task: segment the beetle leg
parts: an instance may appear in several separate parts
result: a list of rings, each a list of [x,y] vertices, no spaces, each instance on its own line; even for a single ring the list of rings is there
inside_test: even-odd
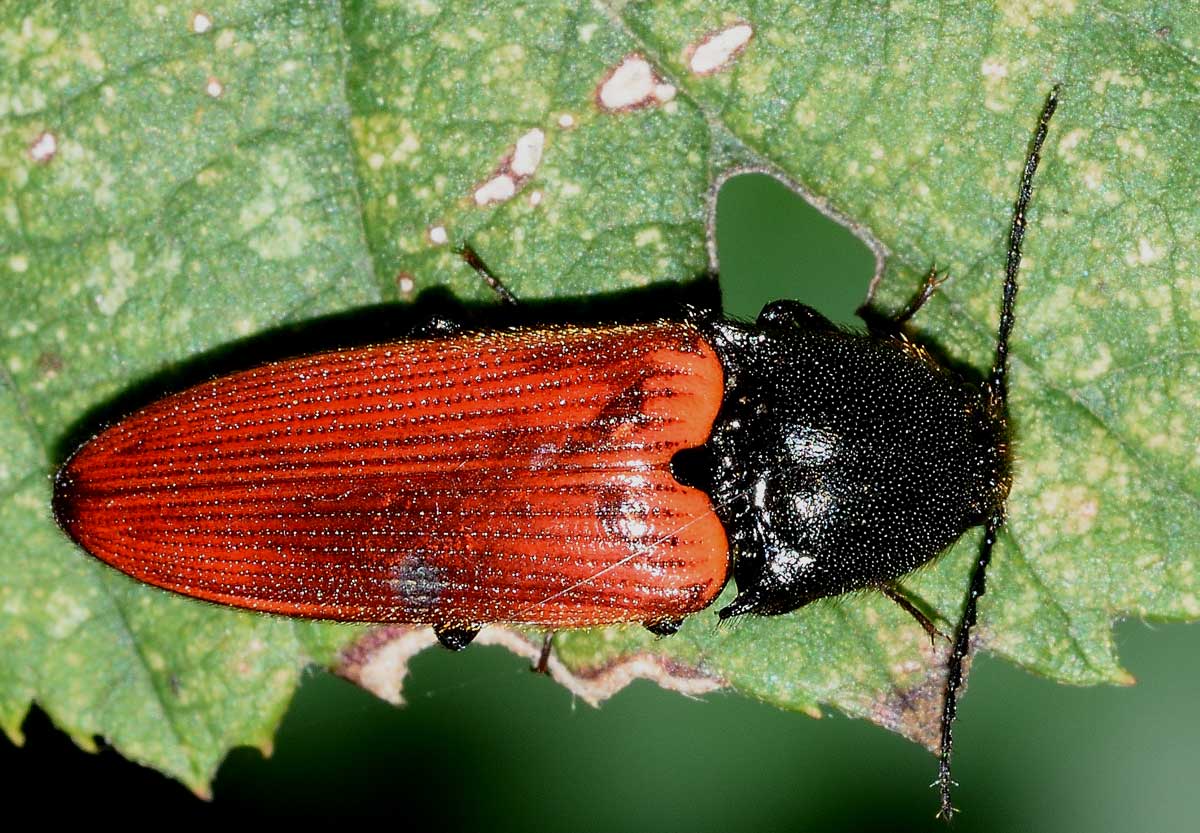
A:
[[[500,299],[503,303],[514,306],[519,305],[519,301],[512,293],[489,268],[471,246],[464,245],[456,251],[470,267],[475,271]]]
[[[896,326],[902,325],[911,319],[923,306],[942,284],[949,280],[949,273],[938,274],[936,266],[932,266],[922,287],[900,313],[896,315],[893,321]]]
[[[929,638],[931,646],[935,645],[937,636],[949,642],[949,636],[939,630],[928,615],[910,598],[899,584],[892,583],[879,586],[880,592],[912,617],[922,627]]]
[[[440,643],[446,648],[453,651],[460,651],[466,648],[479,633],[479,627],[457,627],[444,625],[434,625],[434,633]]]
[[[899,332],[902,326],[910,321],[942,284],[949,280],[949,273],[938,273],[936,266],[932,266],[921,288],[899,313],[890,318],[865,304],[856,311],[857,315],[865,321],[872,332],[887,335]]]
[[[548,674],[548,664],[552,651],[554,635],[555,631],[549,631],[544,634],[542,646],[537,660],[531,668],[533,672],[541,674]]]

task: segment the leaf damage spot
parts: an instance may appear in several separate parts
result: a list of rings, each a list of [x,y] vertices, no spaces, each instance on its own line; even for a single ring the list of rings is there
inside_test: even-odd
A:
[[[1025,31],[1035,35],[1040,29],[1037,21],[1043,18],[1055,18],[1073,15],[1077,9],[1077,0],[1025,0],[1003,0],[997,5],[1003,17],[1004,25],[1016,31]]]
[[[1069,162],[1074,162],[1078,160],[1079,156],[1075,152],[1081,143],[1089,137],[1090,131],[1083,128],[1076,128],[1065,133],[1059,143],[1058,148],[1059,153]]]
[[[557,123],[560,128],[566,130],[572,129],[576,125],[576,121],[573,115],[569,113],[563,113],[558,116]]]
[[[401,271],[396,275],[396,283],[397,289],[402,299],[406,300],[410,300],[415,290],[415,281],[413,275],[409,273]]]
[[[902,688],[898,686],[872,703],[866,716],[870,721],[899,734],[935,753],[940,749],[940,720],[945,684],[944,663],[938,662],[930,666],[928,675],[910,687]],[[968,657],[964,663],[964,682],[959,691],[960,700],[965,693],[972,658]]]
[[[507,201],[515,195],[517,189],[515,180],[509,174],[503,173],[495,176],[476,188],[474,198],[476,204],[482,207]]]
[[[491,177],[475,188],[473,198],[476,204],[481,207],[497,204],[511,199],[537,170],[542,158],[545,141],[545,132],[538,128],[534,128],[522,135],[511,150],[507,153]]]
[[[46,165],[56,156],[58,149],[58,138],[53,132],[43,131],[31,143],[28,150],[29,157],[34,163]]]
[[[529,203],[531,207],[537,207],[542,201],[544,196],[542,190],[533,190],[529,196]]]
[[[511,163],[511,170],[518,177],[525,177],[532,176],[540,163],[544,146],[545,135],[543,131],[535,128],[531,130],[518,139]]]
[[[192,13],[189,24],[191,31],[195,34],[204,34],[211,30],[213,23],[211,16],[205,12],[197,10]]]
[[[1076,367],[1073,375],[1076,380],[1086,383],[1094,381],[1108,373],[1112,365],[1112,354],[1107,344],[1092,342],[1087,345],[1080,345],[1083,351],[1075,354],[1081,359],[1091,356],[1092,361],[1086,365],[1081,362]]]
[[[51,377],[56,375],[63,369],[64,365],[63,357],[59,352],[50,350],[40,352],[35,361],[35,366],[40,373],[45,377]]]
[[[219,79],[214,76],[209,76],[205,84],[205,93],[212,98],[220,98],[223,94],[225,89],[223,84]]]
[[[438,246],[445,245],[448,241],[448,234],[444,225],[438,224],[428,228],[427,236],[430,243]]]
[[[655,225],[636,232],[634,241],[636,246],[640,248],[653,244],[660,244],[662,241],[662,236],[661,229]]]
[[[590,705],[596,707],[638,679],[646,679],[667,690],[691,697],[696,697],[728,687],[727,681],[698,668],[667,657],[651,653],[639,653],[618,658],[601,666],[571,671],[560,665],[561,675],[556,669],[552,658],[550,671],[554,679]],[[522,653],[533,661],[536,657],[533,652]]]
[[[306,243],[318,229],[314,229],[305,208],[316,199],[317,190],[306,177],[306,166],[298,153],[286,149],[281,149],[261,160],[260,188],[258,194],[244,204],[239,213],[238,222],[246,234],[246,245],[264,260],[279,260],[296,258],[302,252]]]
[[[712,75],[728,68],[747,46],[754,34],[753,26],[743,21],[718,31],[709,33],[699,41],[690,46],[685,54],[690,71],[695,75],[702,76]]]
[[[116,314],[125,303],[131,290],[138,280],[141,273],[136,267],[136,258],[133,252],[123,247],[116,240],[110,240],[107,247],[108,255],[107,263],[96,263],[87,281],[88,285],[95,289],[94,302],[98,310],[104,315],[110,317]]]
[[[983,60],[981,67],[981,72],[985,79],[991,82],[999,81],[1007,77],[1008,73],[1007,65],[999,59],[992,58]]]
[[[727,687],[726,681],[705,671],[670,658],[648,652],[619,657],[597,667],[571,670],[553,652],[549,658],[548,671],[551,677],[589,705],[597,706],[637,679],[647,679],[668,690],[695,697]],[[419,625],[392,625],[373,629],[343,651],[333,668],[334,672],[390,703],[397,705],[404,703],[402,689],[412,657],[437,642],[431,627]],[[540,657],[541,641],[504,627],[490,626],[482,629],[473,644],[500,645],[533,663]]]
[[[677,91],[674,85],[665,82],[653,69],[647,60],[638,53],[630,53],[602,79],[596,90],[595,98],[599,109],[608,112],[626,112],[666,103],[674,99]]]
[[[1064,535],[1079,536],[1087,534],[1092,528],[1099,513],[1099,502],[1094,492],[1086,486],[1078,484],[1056,484],[1046,487],[1037,499],[1039,513],[1041,517],[1053,519],[1052,530],[1047,528],[1047,538]]]
[[[1147,237],[1142,237],[1138,240],[1136,252],[1131,251],[1126,254],[1124,260],[1128,266],[1145,266],[1153,264],[1161,260],[1165,255],[1165,248],[1154,245]]]
[[[345,649],[333,667],[335,673],[365,689],[381,699],[394,705],[403,705],[402,687],[412,657],[434,644],[437,640],[431,628],[400,625],[373,629]]]

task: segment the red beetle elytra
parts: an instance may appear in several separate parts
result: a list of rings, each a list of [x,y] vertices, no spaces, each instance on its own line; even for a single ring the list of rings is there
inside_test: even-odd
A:
[[[676,482],[669,467],[676,452],[705,442],[722,401],[723,372],[715,352],[688,323],[600,328],[563,328],[475,333],[312,355],[229,375],[161,400],[108,429],[80,449],[59,474],[55,508],[61,525],[89,552],[142,581],[211,601],[289,615],[356,621],[434,623],[452,639],[487,622],[518,622],[555,628],[641,621],[653,627],[707,607],[725,585],[729,562],[725,533],[705,494]]]
[[[938,555],[971,526],[987,527],[948,663],[939,779],[943,814],[949,815],[951,731],[970,634],[1010,484],[1007,413],[1007,359],[1027,205],[1057,91],[1046,102],[1026,163],[1012,223],[995,363],[983,384],[969,382],[941,365],[899,328],[932,293],[936,279],[895,319],[861,334],[840,329],[806,306],[781,300],[767,306],[753,325],[693,310],[683,320],[603,327],[565,326],[462,332],[296,358],[221,377],[156,402],[100,433],[63,464],[55,480],[54,510],[61,527],[92,555],[145,582],[209,601],[281,614],[358,621],[429,623],[447,647],[464,648],[484,623],[519,623],[557,629],[636,621],[665,636],[716,598],[732,571],[739,593],[719,616],[786,613],[819,598],[871,587],[887,593],[934,631],[893,582]]]

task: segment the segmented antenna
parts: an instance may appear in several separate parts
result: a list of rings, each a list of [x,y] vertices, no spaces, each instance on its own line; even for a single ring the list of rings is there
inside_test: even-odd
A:
[[[1049,95],[1043,108],[1030,150],[1025,162],[1011,225],[1005,271],[1005,278],[994,364],[988,380],[988,386],[995,402],[1005,407],[1007,400],[1007,372],[1009,341],[1014,322],[1014,303],[1018,288],[1018,275],[1022,257],[1022,248],[1026,227],[1026,213],[1032,197],[1033,179],[1040,162],[1043,143],[1048,131],[1049,122],[1057,107],[1059,88],[1056,84]]]
[[[1050,120],[1057,107],[1059,88],[1056,84],[1047,98],[1024,167],[1011,225],[994,365],[985,385],[992,406],[1001,416],[1007,412],[1007,373],[1009,340],[1014,322],[1013,312],[1026,225],[1026,213],[1032,197],[1033,183]],[[955,812],[951,799],[954,783],[951,776],[952,730],[957,708],[957,696],[963,680],[963,664],[970,651],[970,634],[977,620],[977,601],[986,591],[986,574],[996,539],[1005,519],[1004,509],[1002,505],[987,518],[984,537],[973,571],[964,610],[956,630],[953,647],[948,661],[946,686],[941,723],[941,746],[938,780],[941,804],[938,816],[949,820]]]

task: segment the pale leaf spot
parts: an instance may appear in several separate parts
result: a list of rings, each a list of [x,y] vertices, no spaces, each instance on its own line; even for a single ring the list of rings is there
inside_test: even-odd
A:
[[[502,174],[492,178],[476,189],[473,196],[477,205],[482,206],[503,202],[511,198],[516,192],[516,183],[510,175]]]
[[[28,153],[33,162],[40,164],[48,164],[58,152],[58,140],[55,134],[49,131],[44,131],[37,136],[29,147]]]
[[[596,100],[601,109],[611,112],[627,111],[650,105],[664,103],[673,99],[676,94],[676,88],[659,77],[645,58],[632,52],[603,79],[597,89]]]
[[[473,197],[476,204],[482,207],[506,201],[512,198],[536,171],[541,162],[545,144],[545,132],[538,128],[534,128],[523,134],[505,156],[491,176],[474,190]]]
[[[518,177],[527,177],[535,173],[542,157],[545,135],[543,131],[535,128],[524,135],[517,141],[511,164],[511,171]]]
[[[200,11],[196,11],[191,15],[190,24],[190,28],[193,33],[198,34],[203,34],[211,30],[213,23],[212,19],[206,12]]]
[[[1156,247],[1147,237],[1142,237],[1138,240],[1136,252],[1128,252],[1124,259],[1128,266],[1146,266],[1157,262],[1164,257],[1165,252],[1162,248]]]
[[[708,75],[726,69],[748,44],[755,32],[748,23],[742,22],[710,34],[689,49],[688,67],[695,75]]]
[[[396,281],[397,290],[402,298],[407,299],[411,297],[415,290],[415,281],[412,275],[406,272],[401,272],[397,274]]]
[[[986,59],[982,62],[981,71],[984,77],[990,82],[997,82],[1007,77],[1008,73],[1008,68],[1005,63],[997,59]]]

